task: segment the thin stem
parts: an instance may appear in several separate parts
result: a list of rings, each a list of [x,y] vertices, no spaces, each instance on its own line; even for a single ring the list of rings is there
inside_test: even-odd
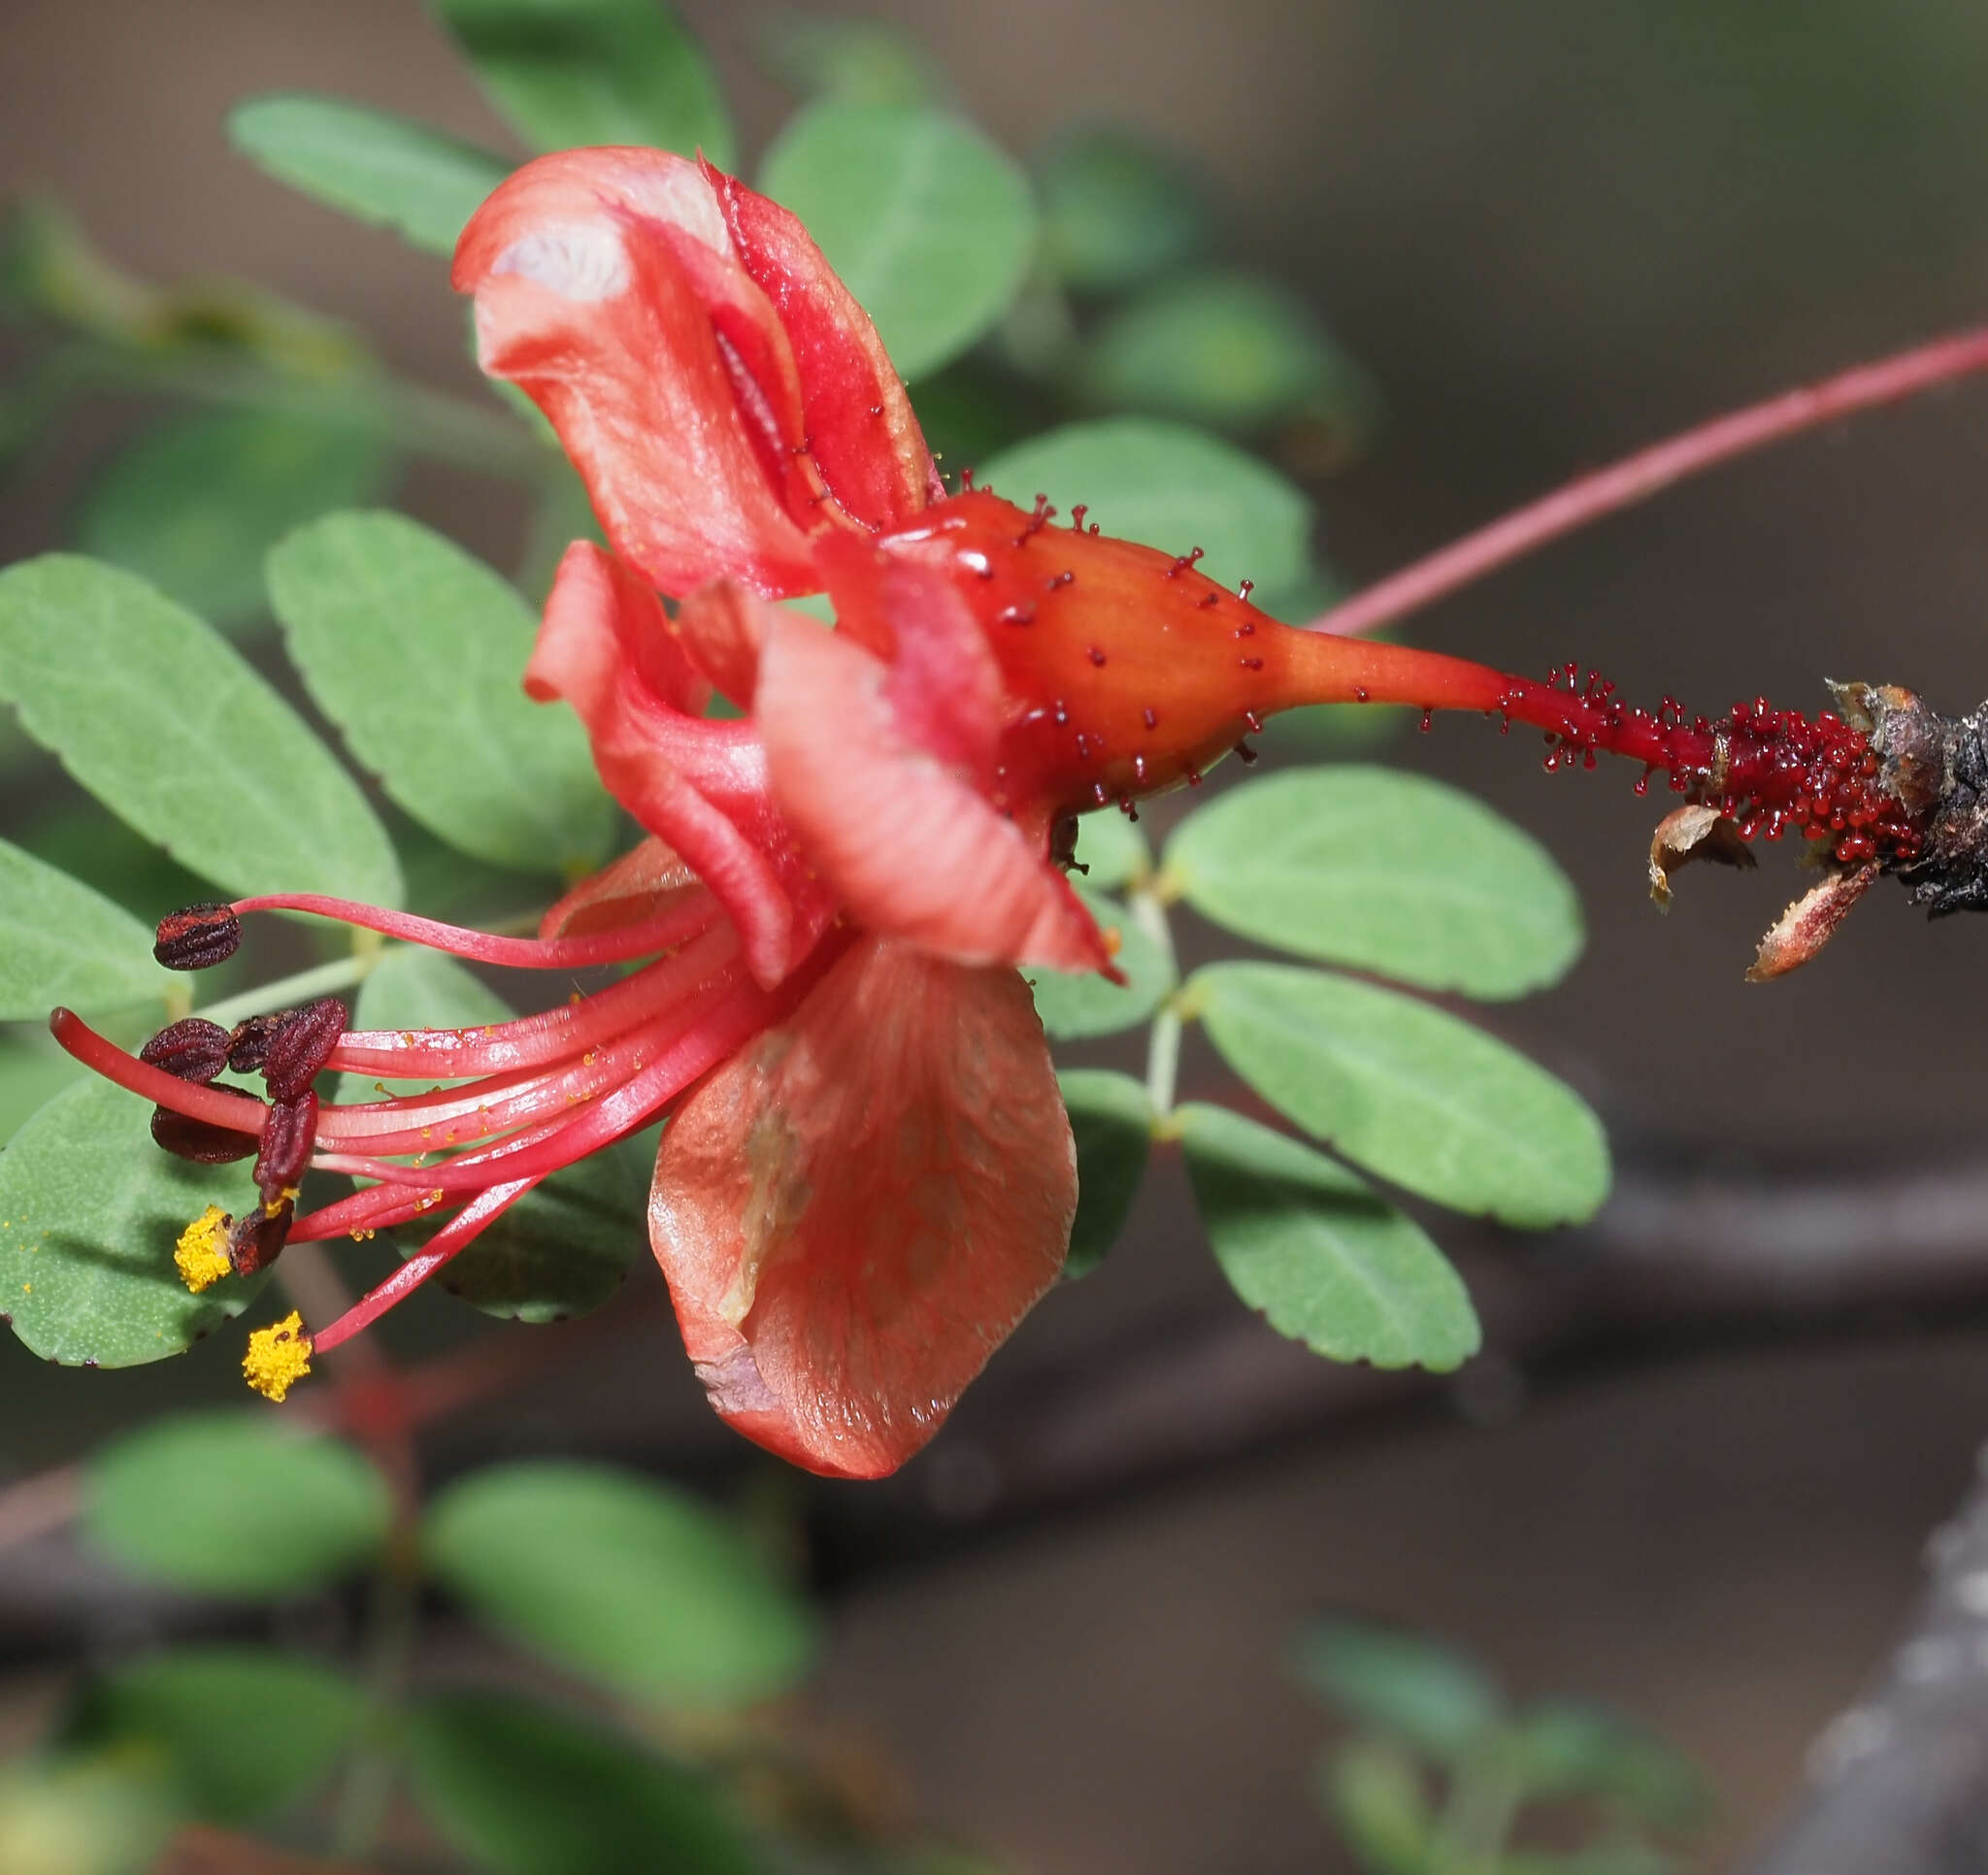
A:
[[[1171,997],[1154,1016],[1149,1032],[1145,1088],[1155,1121],[1164,1121],[1172,1112],[1176,1095],[1182,1021]],[[1131,890],[1127,902],[1135,925],[1161,952],[1171,970],[1176,955],[1166,905],[1149,884],[1142,884]]]
[[[1391,576],[1309,621],[1309,629],[1344,635],[1365,634],[1411,613],[1558,538],[1654,495],[1672,483],[1815,426],[1988,369],[1988,328],[1976,328],[1847,372],[1718,418],[1578,479]]]

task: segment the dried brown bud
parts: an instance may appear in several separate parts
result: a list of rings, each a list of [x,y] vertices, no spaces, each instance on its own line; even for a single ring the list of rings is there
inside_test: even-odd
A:
[[[204,970],[231,958],[240,944],[241,933],[240,919],[228,905],[205,902],[177,910],[158,922],[153,952],[157,962],[168,969],[185,971]]]
[[[259,1151],[258,1136],[189,1117],[164,1107],[154,1107],[150,1123],[151,1137],[158,1146],[177,1157],[195,1164],[214,1165],[233,1163]]]
[[[283,1247],[294,1216],[294,1206],[287,1199],[271,1207],[255,1206],[234,1225],[228,1236],[227,1257],[237,1275],[251,1275],[273,1264]]]
[[[202,1084],[212,1081],[228,1063],[229,1035],[216,1024],[198,1017],[189,1017],[174,1022],[154,1035],[139,1051],[139,1060],[182,1080]]]
[[[275,1101],[269,1109],[254,1168],[254,1177],[265,1205],[274,1204],[298,1188],[314,1148],[318,1107],[317,1096],[307,1089],[303,1094]]]
[[[1810,960],[1828,942],[1854,905],[1881,875],[1881,864],[1872,861],[1851,872],[1834,873],[1787,907],[1760,943],[1755,963],[1746,972],[1747,981],[1769,981],[1785,974]]]
[[[1757,862],[1752,850],[1745,844],[1735,823],[1707,805],[1690,805],[1677,808],[1660,822],[1650,841],[1648,875],[1651,897],[1660,910],[1668,910],[1672,894],[1670,875],[1686,864],[1702,860],[1739,868],[1752,868]]]
[[[227,1067],[234,1072],[244,1074],[258,1072],[263,1069],[269,1043],[291,1012],[282,1012],[255,1015],[237,1025],[228,1037]]]
[[[280,1101],[306,1092],[332,1053],[349,1021],[348,1007],[336,998],[324,998],[285,1014],[266,1043],[262,1068],[272,1097]]]

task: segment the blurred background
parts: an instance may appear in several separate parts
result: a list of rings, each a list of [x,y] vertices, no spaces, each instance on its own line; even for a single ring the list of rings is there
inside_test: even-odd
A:
[[[1332,1368],[1272,1333],[1236,1299],[1199,1244],[1177,1162],[1157,1158],[1128,1234],[1097,1275],[1042,1305],[929,1450],[887,1486],[830,1486],[782,1474],[708,1417],[646,1268],[620,1306],[637,1324],[428,1440],[439,1473],[494,1453],[604,1454],[794,1514],[831,1633],[812,1703],[901,1801],[948,1833],[1043,1873],[1347,1868],[1309,1793],[1329,1722],[1290,1677],[1290,1644],[1320,1610],[1374,1613],[1464,1645],[1523,1696],[1561,1693],[1607,1703],[1693,1754],[1720,1799],[1691,1865],[1737,1867],[1799,1792],[1810,1744],[1869,1680],[1912,1612],[1926,1535],[1966,1492],[1988,1413],[1988,1170],[1979,1167],[1988,930],[1966,918],[1932,927],[1880,892],[1811,970],[1764,990],[1740,980],[1757,937],[1802,881],[1772,848],[1755,875],[1688,876],[1667,920],[1648,905],[1642,865],[1652,815],[1624,773],[1544,775],[1534,745],[1460,717],[1394,740],[1379,756],[1474,789],[1543,840],[1581,886],[1590,943],[1567,983],[1481,1019],[1583,1091],[1610,1127],[1621,1192],[1594,1228],[1536,1240],[1441,1221],[1487,1323],[1487,1352],[1450,1380]],[[1968,2],[1398,0],[911,1],[867,9],[923,46],[974,118],[1024,158],[1075,124],[1110,120],[1175,147],[1209,179],[1224,249],[1294,284],[1378,385],[1383,413],[1356,461],[1284,438],[1284,463],[1318,499],[1331,573],[1356,586],[1563,478],[1707,414],[1977,318],[1988,293],[1987,12]],[[1592,531],[1412,621],[1405,636],[1530,673],[1577,657],[1646,701],[1668,690],[1708,712],[1744,694],[1813,708],[1824,675],[1909,683],[1951,710],[1981,696],[1988,401],[1966,388],[1747,460]],[[397,373],[478,396],[442,268],[269,181],[229,150],[222,115],[248,92],[335,90],[515,150],[440,29],[412,0],[10,0],[0,50],[0,184],[58,197],[110,255],[146,277],[244,276],[365,332]],[[54,1532],[0,1550],[5,1725],[28,1735],[68,1662],[143,1637],[170,1617]],[[156,1370],[57,1371],[0,1340],[0,1465],[29,1477],[161,1400],[233,1397],[237,1350],[228,1336]],[[0,561],[62,543],[92,472],[141,412],[97,398],[0,491]],[[527,513],[493,482],[424,465],[394,499],[501,566],[518,562]],[[723,73],[754,153],[792,104],[756,55],[770,9],[682,0]],[[53,765],[10,769],[0,831],[19,839],[50,807]],[[1225,1070],[1191,1036],[1182,1095],[1219,1094]]]

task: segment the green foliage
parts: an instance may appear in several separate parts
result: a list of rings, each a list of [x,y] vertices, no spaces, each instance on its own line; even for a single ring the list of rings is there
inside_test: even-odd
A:
[[[920,49],[901,31],[881,21],[856,18],[811,18],[795,14],[778,16],[762,38],[766,64],[790,85],[806,95],[863,105],[916,105],[940,101],[944,86]]]
[[[727,1707],[762,1699],[786,1690],[806,1668],[814,1647],[814,1628],[806,1606],[778,1582],[736,1525],[690,1497],[632,1473],[602,1466],[520,1463],[484,1470],[444,1492],[429,1513],[422,1539],[430,1568],[483,1620],[560,1665],[643,1701],[667,1706]]]
[[[1687,1826],[1702,1819],[1709,1803],[1703,1774],[1691,1760],[1646,1731],[1605,1710],[1567,1700],[1543,1701],[1519,1715],[1512,1727],[1519,1774],[1530,1795],[1547,1798],[1588,1797],[1610,1802],[1644,1824],[1665,1828]]]
[[[636,1248],[645,1242],[644,1190],[622,1149],[610,1149],[561,1171],[513,1204],[434,1280],[485,1313],[538,1324],[588,1313],[616,1293]],[[437,953],[409,946],[388,952],[364,982],[353,1011],[355,1028],[389,1031],[502,1023],[514,1017],[509,1006],[457,961]],[[338,1098],[360,1102],[394,1093],[425,1091],[428,1082],[379,1083],[366,1076],[344,1075]],[[392,1233],[403,1257],[414,1255],[432,1233],[405,1225]]]
[[[21,1758],[0,1767],[0,1867],[21,1875],[141,1875],[154,1867],[180,1819],[158,1780],[136,1774],[134,1766],[99,1756],[60,1754]]]
[[[1335,1361],[1366,1360],[1382,1368],[1416,1365],[1438,1370],[1452,1369],[1476,1351],[1482,1338],[1468,1294],[1453,1268],[1422,1230],[1347,1169],[1298,1142],[1223,1108],[1189,1102],[1175,1114],[1197,1203],[1217,1261],[1242,1299],[1264,1313],[1271,1326]]]
[[[1425,777],[1384,769],[1342,766],[1283,772],[1231,789],[1177,826],[1165,852],[1164,883],[1204,915],[1245,938],[1312,958],[1375,971],[1429,989],[1490,998],[1514,997],[1558,979],[1577,956],[1582,942],[1581,909],[1572,884],[1541,845],[1472,797]]]
[[[828,100],[810,107],[791,121],[766,155],[759,182],[763,191],[797,214],[872,319],[901,375],[914,380],[953,358],[989,331],[1012,304],[1021,287],[1036,240],[1035,214],[1026,180],[1012,162],[976,129],[952,115],[920,105],[873,105]]]
[[[1060,280],[1077,292],[1105,294],[1123,292],[1188,261],[1204,247],[1209,233],[1209,215],[1199,179],[1172,152],[1123,129],[1100,124],[1066,135],[1049,150],[1039,167],[1044,258]]]
[[[118,906],[71,876],[5,841],[0,841],[0,1021],[43,1019],[56,1003],[87,1012],[158,1002],[169,979],[150,957],[152,933]]]
[[[450,542],[402,515],[374,512],[331,514],[290,535],[268,556],[269,590],[290,651],[317,706],[339,726],[357,760],[380,774],[388,797],[437,837],[492,865],[569,874],[598,866],[611,851],[615,808],[596,777],[584,731],[570,709],[533,704],[519,687],[538,623],[511,584]]]
[[[1084,1276],[1100,1263],[1118,1238],[1138,1194],[1150,1150],[1154,1114],[1144,1085],[1123,1074],[1100,1069],[1065,1069],[1058,1075],[1076,1144],[1078,1173],[1078,1201],[1064,1272],[1068,1280]]]
[[[1610,1182],[1606,1139],[1596,1117],[1571,1090],[1510,1048],[1430,1004],[1351,978],[1285,966],[1230,962],[1203,968],[1184,991],[1224,1058],[1264,1100],[1358,1165],[1436,1202],[1527,1228],[1585,1220],[1600,1206]]]
[[[182,1414],[153,1422],[103,1447],[90,1462],[85,1493],[85,1530],[92,1540],[132,1572],[185,1592],[246,1599],[278,1599],[321,1588],[364,1565],[377,1555],[387,1534],[392,1506],[387,1482],[355,1449],[338,1440],[306,1434],[264,1407]]]
[[[42,1022],[11,1031],[0,1031],[0,1146],[5,1146],[20,1127],[57,1093],[86,1071],[51,1039]],[[5,1239],[5,1221],[0,1219],[0,1241]],[[0,1191],[5,1189],[4,1177],[0,1177]]]
[[[144,938],[143,950],[149,956],[155,922],[167,910],[201,900],[210,890],[198,877],[99,804],[85,796],[72,794],[57,797],[18,832],[21,848],[84,884],[133,916]],[[210,984],[220,979],[226,966],[203,979]]]
[[[388,480],[389,461],[378,437],[363,423],[335,424],[277,411],[226,410],[166,419],[116,459],[93,486],[79,520],[78,543],[83,550],[149,579],[168,596],[221,626],[239,626],[264,612],[262,556],[284,533],[321,513],[377,499]]]
[[[1077,859],[1083,869],[1082,883],[1095,893],[1115,892],[1146,875],[1153,869],[1150,847],[1136,824],[1119,810],[1109,809],[1087,814],[1080,819]]]
[[[399,902],[401,878],[388,838],[356,785],[293,709],[210,627],[134,576],[82,557],[50,554],[0,571],[0,696],[15,703],[29,733],[56,753],[80,782],[128,824],[199,873],[233,892],[267,890],[275,883],[389,905]]]
[[[1278,283],[1252,273],[1227,269],[1199,271],[1167,280],[1110,314],[1085,343],[1078,371],[1085,395],[1095,401],[1245,435],[1305,420],[1327,425],[1349,444],[1371,428],[1376,398],[1367,376],[1336,345],[1307,303]]]
[[[1503,1703],[1493,1683],[1477,1666],[1450,1649],[1403,1629],[1348,1618],[1317,1622],[1298,1642],[1292,1663],[1301,1681],[1320,1698],[1360,1725],[1375,1727],[1443,1763],[1454,1763],[1474,1748],[1503,1718]]]
[[[1286,477],[1230,444],[1181,425],[1143,417],[1120,417],[1065,426],[1003,452],[980,466],[979,481],[1027,506],[1036,492],[1045,493],[1066,514],[1079,502],[1104,531],[1178,554],[1198,544],[1206,551],[1200,570],[1228,584],[1247,576],[1266,588],[1296,580],[1309,569],[1310,503]]]
[[[510,170],[508,161],[393,114],[332,97],[309,94],[279,94],[246,100],[229,114],[228,130],[235,147],[262,169],[317,201],[372,224],[390,228],[414,247],[447,257],[465,222]]]
[[[1043,970],[1031,977],[1037,1008],[1046,1033],[1055,1039],[1075,1039],[1118,1032],[1146,1021],[1176,986],[1177,980],[1173,959],[1123,905],[1074,881],[1076,891],[1109,937],[1115,933],[1119,944],[1113,960],[1129,980],[1121,987],[1095,971],[1076,973]]]
[[[541,150],[610,145],[651,146],[689,155],[700,149],[720,169],[734,167],[734,135],[729,112],[712,69],[696,42],[662,0],[431,0],[435,10],[462,46],[492,103],[525,141]]]
[[[414,1797],[445,1838],[479,1866],[502,1875],[654,1875],[661,1869],[688,1875],[753,1875],[764,1866],[730,1808],[706,1780],[589,1723],[509,1694],[455,1693],[423,1699],[408,1717],[405,1743]]]
[[[176,1273],[172,1255],[180,1232],[211,1202],[231,1209],[255,1201],[244,1167],[200,1168],[159,1152],[147,1134],[147,1103],[93,1075],[66,1086],[28,1119],[0,1155],[0,1299],[16,1336],[35,1354],[65,1365],[130,1366],[176,1355],[246,1308],[268,1277],[226,1278],[196,1298]]]
[[[192,1645],[152,1654],[87,1682],[65,1727],[69,1745],[157,1758],[190,1812],[219,1825],[246,1825],[275,1814],[320,1789],[359,1728],[363,1711],[362,1695],[347,1673],[302,1657],[246,1645]]]
[[[1322,1769],[1320,1796],[1361,1865],[1378,1875],[1430,1875],[1433,1824],[1427,1792],[1412,1757],[1385,1739],[1359,1738],[1332,1755]]]

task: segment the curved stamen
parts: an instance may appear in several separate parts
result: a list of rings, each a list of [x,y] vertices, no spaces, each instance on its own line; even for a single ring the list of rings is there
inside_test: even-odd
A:
[[[548,1065],[587,1048],[680,1000],[738,954],[740,939],[728,920],[704,932],[674,954],[583,1000],[499,1024],[475,1029],[351,1032],[342,1036],[327,1065],[345,1071],[404,1077],[455,1079]]]
[[[112,1043],[67,1008],[58,1007],[50,1013],[50,1028],[54,1039],[73,1057],[107,1079],[150,1102],[191,1118],[258,1137],[267,1122],[268,1107],[257,1099],[213,1086],[188,1082],[149,1065]]]
[[[231,909],[239,915],[259,911],[294,911],[314,914],[464,958],[505,968],[564,970],[628,962],[680,945],[710,927],[721,915],[715,899],[700,888],[646,922],[591,936],[543,939],[500,937],[355,902],[317,894],[262,895],[235,902]]]

